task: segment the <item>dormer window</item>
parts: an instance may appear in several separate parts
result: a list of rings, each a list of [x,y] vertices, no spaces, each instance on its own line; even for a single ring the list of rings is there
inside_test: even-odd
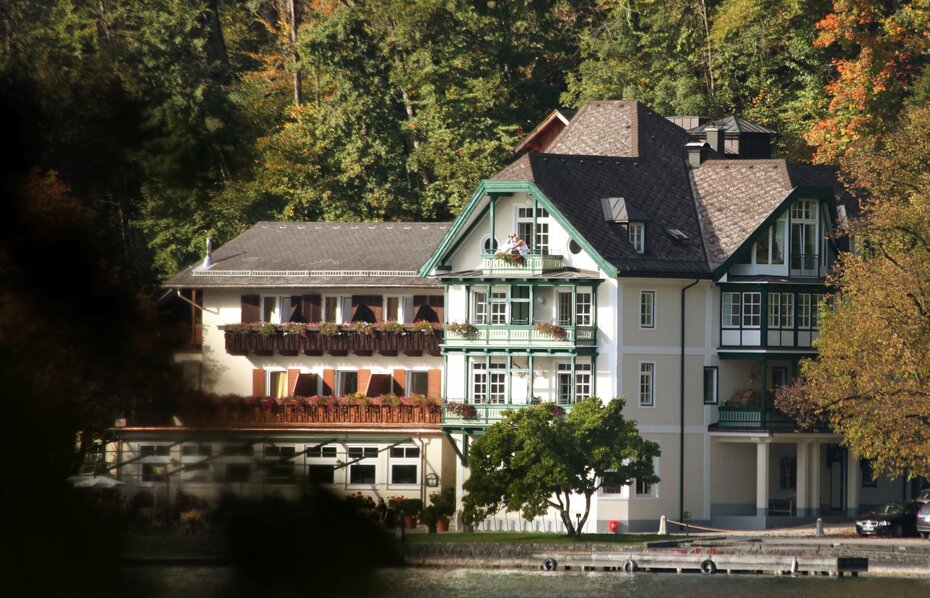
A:
[[[628,229],[629,241],[637,253],[643,254],[645,246],[644,240],[644,231],[645,227],[644,223],[638,222],[629,222]]]

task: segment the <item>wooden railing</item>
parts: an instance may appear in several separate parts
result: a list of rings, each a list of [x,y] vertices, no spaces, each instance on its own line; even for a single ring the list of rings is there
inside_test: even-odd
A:
[[[745,407],[721,405],[718,410],[718,426],[726,428],[794,428],[796,424],[788,416],[774,409],[766,409],[765,414],[765,420],[763,425],[763,409],[756,407]]]
[[[490,346],[551,347],[592,346],[596,344],[596,328],[592,326],[577,326],[567,325],[562,327],[565,333],[564,338],[556,338],[552,333],[535,329],[533,325],[475,325],[474,334],[468,335],[447,330],[445,340],[447,346]]]
[[[415,356],[425,353],[439,356],[443,333],[425,333],[414,331],[391,333],[376,331],[369,333],[350,331],[341,331],[335,334],[323,334],[319,331],[311,330],[300,333],[281,333],[265,334],[253,331],[239,331],[225,330],[225,346],[227,353],[237,355],[262,354],[296,354],[321,355],[325,352],[334,355],[345,355],[351,352],[360,355],[370,355],[376,352],[386,355],[396,355],[400,353]]]
[[[233,414],[234,421],[241,424],[258,423],[264,424],[271,423],[289,424],[306,423],[324,423],[431,424],[440,424],[442,419],[442,410],[440,405],[358,405],[333,404],[329,405],[241,405]]]

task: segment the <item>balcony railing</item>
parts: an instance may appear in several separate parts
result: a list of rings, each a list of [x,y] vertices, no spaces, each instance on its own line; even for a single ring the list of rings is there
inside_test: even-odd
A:
[[[756,407],[749,407],[721,405],[718,410],[718,426],[722,428],[786,428],[791,429],[795,427],[794,421],[786,415],[774,409],[765,409],[765,425],[762,420],[763,409]]]
[[[506,260],[496,258],[494,254],[483,254],[482,259],[482,269],[485,274],[506,277],[522,277],[528,275],[538,274],[548,271],[560,270],[563,266],[563,259],[561,255],[528,254],[521,262],[516,263]]]
[[[448,347],[472,347],[477,346],[500,347],[516,346],[523,347],[558,348],[568,348],[576,346],[594,346],[596,342],[596,328],[592,326],[567,326],[561,327],[564,331],[564,337],[560,338],[548,330],[536,330],[533,325],[477,325],[469,332],[457,332],[447,329],[445,336],[444,345]]]
[[[443,336],[441,331],[427,332],[412,330],[401,332],[382,332],[378,331],[364,332],[346,330],[325,334],[318,330],[308,330],[296,333],[276,331],[269,334],[257,331],[227,330],[225,332],[225,346],[227,353],[235,355],[263,354],[267,355],[275,353],[294,355],[300,353],[311,355],[321,355],[325,352],[334,355],[344,355],[351,353],[362,355],[371,355],[376,352],[385,355],[395,355],[402,353],[413,356],[424,354],[439,355]]]
[[[451,401],[443,404],[443,423],[449,425],[472,425],[476,426],[489,425],[502,420],[504,411],[521,409],[531,406],[523,404],[472,404]],[[560,409],[567,411],[571,409],[571,405],[560,405]]]
[[[790,276],[809,277],[818,277],[822,276],[820,264],[819,254],[812,254],[792,253],[789,258]]]
[[[348,405],[342,404],[320,405],[282,405],[274,404],[265,406],[261,405],[240,405],[233,413],[233,422],[240,424],[378,424],[441,424],[442,408],[438,405]]]

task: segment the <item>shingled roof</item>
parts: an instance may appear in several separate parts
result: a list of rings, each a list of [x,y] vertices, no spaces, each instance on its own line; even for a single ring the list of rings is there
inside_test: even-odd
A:
[[[559,211],[605,260],[617,267],[619,273],[652,275],[709,274],[734,253],[797,186],[810,186],[830,188],[836,197],[849,200],[831,167],[795,165],[781,159],[727,160],[711,150],[704,164],[691,170],[687,165],[685,146],[690,139],[689,133],[636,101],[602,101],[586,103],[544,154],[527,153],[492,178],[503,180],[525,180],[534,182]],[[625,228],[604,218],[602,199],[622,196],[647,216],[645,254],[637,254],[628,241]],[[771,133],[769,130],[734,116],[714,122],[729,129]],[[689,240],[677,242],[667,231],[678,228]]]
[[[165,283],[171,288],[243,287],[296,287],[319,286],[363,287],[371,286],[386,287],[437,286],[436,281],[416,276],[416,272],[428,258],[449,229],[449,223],[373,222],[261,222],[212,252],[213,266],[205,271],[196,263]]]

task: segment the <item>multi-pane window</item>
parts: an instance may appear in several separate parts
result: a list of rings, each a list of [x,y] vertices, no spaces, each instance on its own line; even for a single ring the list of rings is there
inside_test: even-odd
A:
[[[390,484],[407,484],[411,485],[419,483],[420,448],[412,446],[399,446],[390,448]]]
[[[490,324],[494,325],[507,324],[508,300],[508,294],[506,289],[492,289],[490,296]]]
[[[637,479],[635,486],[635,491],[637,496],[653,496],[653,484]]]
[[[743,303],[742,310],[742,328],[759,328],[761,324],[761,292],[748,292],[742,294],[742,299]]]
[[[816,294],[798,294],[798,327],[802,329],[818,329],[819,306],[822,299],[822,295]]]
[[[250,444],[232,444],[230,445],[224,445],[222,449],[222,453],[224,456],[251,457],[254,453],[254,447]]]
[[[517,213],[517,234],[531,249],[533,253],[540,254],[548,254],[549,244],[549,225],[547,220],[548,214],[546,210],[542,208],[537,208],[536,217],[536,223],[535,236],[533,233],[533,207],[519,207]]]
[[[511,290],[511,324],[529,324],[530,290],[530,286],[514,286]]]
[[[334,446],[313,446],[307,448],[308,468],[308,478],[312,483],[325,484],[333,484],[335,481],[335,474],[337,462],[337,448]]]
[[[348,482],[351,484],[376,484],[378,448],[376,447],[349,446],[348,449],[348,456],[350,461],[357,461],[349,466],[349,478]]]
[[[407,371],[405,377],[405,390],[407,395],[417,395],[426,396],[428,393],[428,372],[424,371]]]
[[[593,307],[593,294],[590,292],[580,292],[576,292],[575,303],[575,324],[582,326],[590,326],[593,321],[592,315]]]
[[[490,363],[490,372],[487,368],[485,363],[473,363],[473,372],[472,397],[474,403],[481,403],[502,404],[506,402],[506,365],[502,363]]]
[[[487,293],[482,291],[474,291],[472,296],[474,308],[473,309],[473,322],[476,324],[487,324],[488,320],[488,308]]]
[[[741,300],[740,293],[736,292],[724,292],[722,295],[722,326],[725,328],[739,328],[741,316]]]
[[[557,402],[561,405],[569,405],[572,401],[572,386],[571,364],[562,363],[558,364],[557,381]]]
[[[403,304],[402,298],[397,296],[388,296],[384,298],[383,313],[383,321],[392,321],[403,322],[403,315],[401,312],[401,307]]]
[[[655,363],[640,363],[639,384],[639,398],[640,406],[654,406],[655,402],[655,389],[654,385],[655,379]]]
[[[294,457],[296,453],[295,447],[291,446],[264,445],[265,467],[265,482],[271,484],[293,484],[295,480]]]
[[[714,367],[704,367],[703,384],[703,399],[704,404],[716,404],[718,401],[718,368]]]
[[[577,363],[575,367],[575,393],[576,401],[582,400],[591,396],[591,379],[592,375],[590,363]]]
[[[170,445],[142,445],[140,448],[140,457],[166,457],[170,456]]]
[[[645,290],[641,291],[640,304],[640,328],[651,329],[655,327],[655,291]]]
[[[182,475],[185,480],[209,480],[210,476],[209,470],[210,468],[208,460],[213,454],[212,446],[208,445],[200,445],[188,444],[183,446],[181,451],[183,466],[183,470]]]
[[[643,223],[630,222],[628,229],[628,238],[635,251],[640,254],[644,253],[644,229],[645,227]]]
[[[625,483],[626,481],[619,472],[613,471],[609,471],[604,474],[600,488],[602,494],[615,494],[619,495],[624,493]]]
[[[778,220],[756,240],[753,255],[752,263],[760,265],[780,265],[784,263],[785,223],[784,217]]]
[[[800,200],[791,207],[791,269],[811,270],[817,265],[818,261],[817,251],[818,243],[817,227],[818,223],[817,202],[812,200]]]
[[[792,329],[794,325],[794,295],[791,293],[769,293],[768,298],[768,328]]]

